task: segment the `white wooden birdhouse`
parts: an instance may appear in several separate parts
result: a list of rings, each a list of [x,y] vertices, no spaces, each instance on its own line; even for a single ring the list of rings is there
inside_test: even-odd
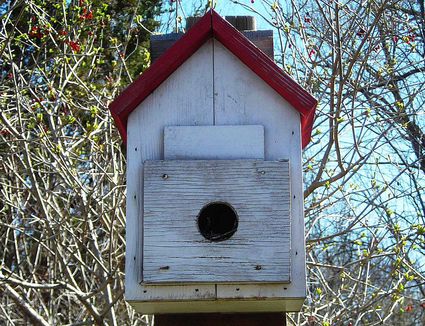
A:
[[[305,254],[301,152],[310,138],[316,100],[229,23],[211,10],[159,58],[111,104],[110,109],[121,134],[127,144],[127,199],[125,299],[138,311],[145,313],[209,312],[252,312],[295,311],[301,309],[306,293]]]

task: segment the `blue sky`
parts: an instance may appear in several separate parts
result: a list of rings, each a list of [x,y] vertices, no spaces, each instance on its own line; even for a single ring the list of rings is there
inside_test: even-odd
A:
[[[243,15],[256,16],[257,25],[257,29],[270,29],[270,26],[259,16],[248,10],[241,5],[233,3],[233,1],[229,0],[216,0],[215,10],[222,16],[231,15]],[[193,14],[195,8],[205,8],[208,2],[207,0],[180,0],[179,13],[182,17],[189,16]],[[266,14],[268,8],[264,8],[264,3],[261,1],[256,1],[252,4],[250,0],[241,0],[240,2],[258,11],[263,14]],[[161,20],[165,22],[175,19],[175,12],[171,13],[167,12],[162,15]],[[164,9],[168,9],[171,7],[176,8],[176,2],[165,2]],[[169,30],[162,30],[159,32],[169,32]]]

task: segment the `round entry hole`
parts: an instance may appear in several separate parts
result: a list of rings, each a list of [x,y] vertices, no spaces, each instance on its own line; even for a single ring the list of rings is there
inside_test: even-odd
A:
[[[238,220],[237,215],[235,211],[229,204],[221,202],[213,202],[203,207],[200,212],[198,216],[198,224],[199,230],[203,237],[208,240],[216,242],[223,241],[228,239],[236,232],[238,225]]]

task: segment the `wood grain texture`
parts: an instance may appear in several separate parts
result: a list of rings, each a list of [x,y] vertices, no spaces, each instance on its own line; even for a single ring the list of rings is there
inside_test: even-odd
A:
[[[184,159],[186,160],[195,159],[264,159],[264,128],[260,125],[240,125],[236,126],[195,126],[165,127],[164,134],[164,160],[175,160]]]
[[[291,297],[283,299],[259,299],[245,300],[238,298],[239,299],[216,300],[179,300],[153,301],[149,302],[145,301],[138,301],[130,302],[136,311],[148,314],[181,313],[210,313],[217,312],[224,313],[247,312],[253,313],[258,312],[284,312],[299,311],[303,304],[304,299],[298,298],[289,298]]]
[[[162,295],[164,299],[169,298],[180,298],[184,300],[197,297],[198,292],[210,294],[215,298],[214,285],[206,285],[195,292],[195,287],[188,285],[163,289],[146,287],[142,283],[142,273],[143,221],[142,209],[143,205],[143,161],[148,160],[163,160],[163,130],[166,125],[213,125],[213,98],[212,93],[213,71],[212,64],[208,65],[202,64],[208,61],[212,61],[212,41],[208,41],[148,97],[136,110],[131,113],[128,127],[127,158],[127,181],[126,254],[125,296],[127,300],[143,300],[152,295],[153,300]],[[188,98],[188,92],[194,95]]]
[[[290,104],[285,101],[260,78],[225,47],[220,42],[214,41],[214,54],[215,120],[216,124],[243,125],[260,124],[264,126],[265,132],[265,161],[284,159],[290,159],[291,191],[291,233],[292,241],[291,256],[292,272],[291,283],[284,286],[270,286],[266,284],[257,284],[241,285],[238,292],[233,285],[220,284],[217,287],[217,297],[222,299],[236,297],[245,298],[268,297],[304,297],[306,292],[305,255],[302,167],[301,154],[301,129],[299,125],[300,117],[299,113],[291,108]],[[255,92],[250,91],[255,88]]]
[[[137,287],[142,289],[142,290],[137,299],[140,301],[149,302],[186,301],[199,300],[210,300],[216,298],[216,288],[214,284],[182,284],[178,285],[168,284],[166,286],[160,285],[156,285],[143,283],[141,284],[137,284]]]
[[[290,281],[290,196],[289,161],[271,162],[243,160],[198,161],[146,161],[144,167],[144,243],[143,282],[148,283],[177,283],[206,282],[210,283],[231,282],[235,283],[252,282],[256,283],[267,282],[284,283]],[[198,229],[197,217],[202,207],[212,202],[228,202],[235,210],[238,216],[239,223],[237,231],[230,239],[219,242],[212,242],[203,238]]]

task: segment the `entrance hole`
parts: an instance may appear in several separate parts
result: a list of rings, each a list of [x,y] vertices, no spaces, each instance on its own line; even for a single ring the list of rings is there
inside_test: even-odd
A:
[[[202,208],[198,216],[198,228],[203,237],[210,241],[217,242],[227,240],[236,232],[238,225],[238,220],[236,212],[229,204],[222,202],[214,202],[208,204]]]

